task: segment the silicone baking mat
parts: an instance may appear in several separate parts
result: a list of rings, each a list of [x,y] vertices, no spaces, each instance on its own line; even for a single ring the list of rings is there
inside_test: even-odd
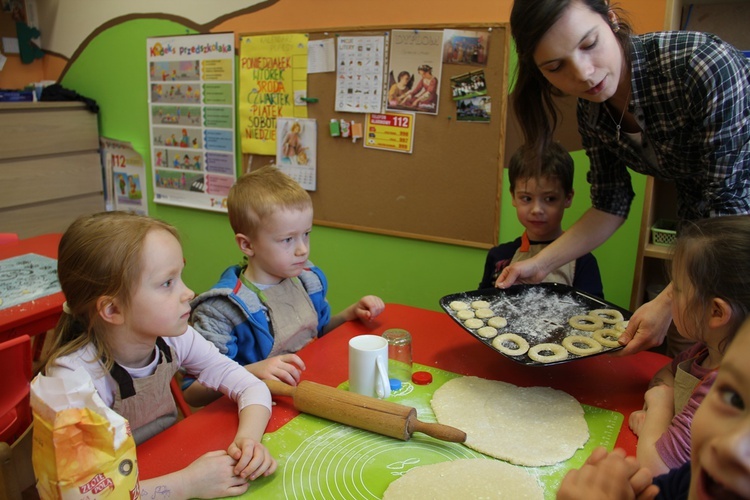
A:
[[[568,354],[566,360],[544,363],[533,360],[526,354],[511,356],[499,351],[492,343],[493,338],[484,338],[477,333],[478,328],[469,328],[456,316],[457,312],[450,307],[450,302],[459,301],[468,305],[473,301],[486,301],[495,315],[506,318],[508,325],[498,330],[498,334],[514,333],[525,339],[531,347],[541,343],[549,343],[560,344],[565,337],[572,335],[591,337],[593,332],[577,330],[569,325],[568,320],[574,315],[586,315],[589,311],[597,309],[611,309],[621,312],[625,321],[632,315],[628,310],[569,286],[556,283],[543,283],[534,285],[515,285],[507,289],[484,289],[451,294],[440,298],[440,305],[464,330],[498,353],[520,364],[538,366],[546,366],[568,362],[621,349],[604,346],[601,351],[588,355]],[[613,325],[604,324],[603,328],[612,328]]]
[[[388,485],[413,467],[465,458],[477,458],[492,459],[461,444],[444,442],[416,432],[409,441],[402,441],[304,414],[300,414],[278,430],[265,436],[263,441],[280,465],[272,476],[253,481],[244,498],[332,500],[380,499]],[[544,486],[546,499],[553,499],[563,477],[569,469],[580,467],[597,445],[613,449],[623,421],[623,414],[583,404],[590,435],[590,440],[567,461],[548,467],[527,468]],[[416,408],[419,419],[426,422],[436,422],[430,403],[432,393],[445,382],[461,375],[416,364],[413,369],[427,371],[433,375],[433,382],[425,387],[407,383],[387,400]],[[340,388],[347,389],[349,384],[343,383]]]

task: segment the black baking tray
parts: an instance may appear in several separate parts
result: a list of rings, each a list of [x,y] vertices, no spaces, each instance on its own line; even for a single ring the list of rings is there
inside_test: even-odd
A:
[[[448,304],[454,301],[462,301],[468,304],[472,301],[482,300],[487,301],[495,314],[506,318],[507,326],[498,330],[498,335],[504,333],[515,333],[526,339],[531,347],[540,343],[553,343],[560,344],[564,338],[570,335],[581,335],[590,336],[592,332],[586,332],[572,328],[568,323],[570,316],[583,315],[594,309],[613,309],[621,312],[625,320],[629,320],[633,313],[612,303],[567,285],[555,283],[543,283],[539,284],[521,284],[512,286],[506,289],[484,289],[455,293],[440,298],[440,306],[467,332],[496,352],[520,364],[534,366],[549,366],[578,360],[584,358],[620,350],[622,346],[613,348],[605,346],[597,353],[586,355],[568,354],[568,358],[560,361],[545,363],[534,361],[525,354],[518,356],[510,356],[496,349],[492,344],[492,339],[483,338],[476,333],[476,329],[467,328]]]

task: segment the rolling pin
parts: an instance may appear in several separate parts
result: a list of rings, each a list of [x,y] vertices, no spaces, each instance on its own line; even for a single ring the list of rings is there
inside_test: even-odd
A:
[[[466,433],[454,427],[436,423],[428,423],[418,420],[415,408],[374,398],[308,381],[302,381],[295,387],[276,380],[264,380],[274,396],[291,396],[294,406],[298,411],[354,427],[403,440],[409,440],[413,432],[421,432],[435,438],[446,441],[462,443],[466,440]]]

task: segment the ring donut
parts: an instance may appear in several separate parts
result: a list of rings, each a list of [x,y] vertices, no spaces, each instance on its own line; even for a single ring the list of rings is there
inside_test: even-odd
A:
[[[542,343],[529,348],[528,355],[532,360],[543,363],[550,363],[567,359],[569,353],[562,345],[550,343]],[[553,353],[549,355],[541,354],[546,351]]]
[[[572,335],[562,339],[562,345],[570,352],[577,355],[584,356],[600,352],[603,348],[601,343],[589,337],[581,335]],[[575,344],[583,344],[587,347],[580,347]]]
[[[575,315],[570,318],[569,321],[570,326],[576,329],[584,331],[595,331],[603,328],[604,322],[600,317],[591,315]]]
[[[614,309],[597,309],[589,311],[590,316],[598,317],[604,322],[602,323],[613,325],[619,322],[625,320],[621,312]]]
[[[623,332],[616,329],[609,328],[605,329],[600,329],[596,331],[592,334],[593,339],[600,343],[602,345],[606,347],[620,347],[618,340]]]
[[[615,329],[624,332],[627,328],[629,322],[628,320],[624,320],[624,321],[617,322],[614,326]]]
[[[502,353],[511,356],[519,356],[525,354],[529,349],[529,344],[524,338],[514,333],[506,333],[499,335],[492,340],[492,346]],[[504,345],[504,342],[515,344],[517,348],[510,348]]]

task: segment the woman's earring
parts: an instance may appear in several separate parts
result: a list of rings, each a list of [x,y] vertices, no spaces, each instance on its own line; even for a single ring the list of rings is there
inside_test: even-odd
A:
[[[611,28],[613,32],[614,33],[618,33],[620,29],[619,24],[617,23],[613,23],[611,24]]]

